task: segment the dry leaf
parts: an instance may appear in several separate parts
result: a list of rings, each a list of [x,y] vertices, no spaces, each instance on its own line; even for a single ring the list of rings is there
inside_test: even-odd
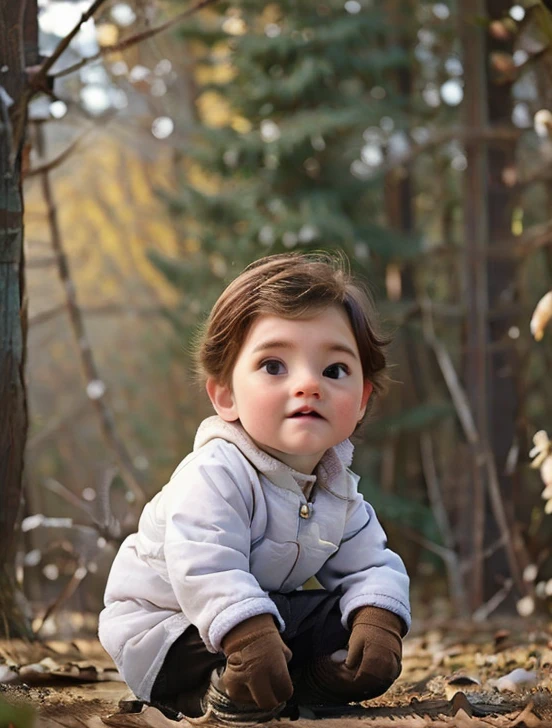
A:
[[[542,464],[540,468],[540,474],[543,481],[546,486],[552,486],[552,455],[548,455]]]
[[[512,727],[521,725],[525,728],[537,728],[537,726],[543,726],[542,720],[535,715],[533,711],[533,704],[534,703],[530,702],[517,717],[512,723]]]
[[[552,316],[552,291],[549,291],[538,303],[533,313],[530,324],[530,329],[536,341],[540,341],[543,337],[545,328]]]
[[[551,443],[548,437],[547,432],[543,430],[538,430],[533,437],[534,446],[529,453],[529,457],[534,459],[531,464],[531,468],[538,469],[551,452]]]

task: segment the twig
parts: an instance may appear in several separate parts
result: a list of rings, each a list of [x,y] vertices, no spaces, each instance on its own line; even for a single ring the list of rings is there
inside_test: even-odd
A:
[[[79,560],[78,565],[70,579],[65,585],[57,597],[47,608],[40,623],[34,633],[35,637],[38,636],[48,618],[68,599],[73,595],[85,577],[88,573],[88,570],[84,564],[84,560]]]
[[[77,302],[75,285],[72,279],[62,240],[48,172],[44,171],[41,175],[42,190],[48,213],[52,244],[58,265],[58,272],[64,287],[66,306],[71,326],[78,348],[81,367],[86,381],[101,381],[94,359],[91,347],[84,328],[83,317]],[[101,431],[107,445],[114,454],[120,469],[121,475],[127,486],[134,495],[138,506],[146,502],[145,496],[138,481],[132,461],[124,443],[117,434],[113,415],[103,395],[90,400],[98,415]],[[39,154],[44,157],[44,129],[39,123],[36,127]]]
[[[52,256],[45,257],[39,257],[31,259],[32,260],[27,259],[26,264],[26,269],[35,269],[49,267],[56,264],[56,259]]]
[[[49,93],[50,91],[46,82],[48,72],[57,60],[63,53],[80,30],[81,26],[91,18],[98,9],[107,0],[95,0],[87,11],[83,13],[80,19],[68,35],[63,38],[56,47],[52,55],[45,59],[36,72],[29,76],[27,84],[18,101],[19,111],[13,135],[13,145],[14,153],[18,153],[20,147],[23,142],[25,133],[26,114],[26,110],[34,94],[40,90]]]
[[[523,254],[552,244],[552,219],[545,223],[533,225],[524,232],[516,241],[515,249],[517,253]]]
[[[207,6],[212,4],[218,0],[201,0],[198,3],[160,25],[141,32],[131,36],[115,44],[103,47],[98,53],[84,58],[80,61],[51,75],[54,78],[59,78],[73,73],[94,61],[98,60],[104,56],[111,53],[123,51],[168,29]]]
[[[57,157],[43,165],[33,168],[26,173],[26,178],[27,178],[43,174],[45,172],[49,172],[58,167],[67,160],[91,129],[85,131],[62,152]]]
[[[455,127],[441,131],[432,131],[431,139],[426,142],[412,145],[408,153],[383,165],[377,170],[378,174],[386,174],[396,169],[407,166],[422,154],[452,141],[473,142],[481,141],[494,142],[505,142],[518,139],[522,133],[522,130],[508,126],[466,127]]]
[[[447,512],[442,499],[433,453],[433,445],[430,433],[425,432],[420,435],[420,446],[422,467],[427,488],[428,496],[434,516],[449,555],[445,561],[450,593],[458,615],[467,615],[469,610],[467,598],[462,581],[458,556],[455,550],[454,539]]]
[[[459,419],[469,444],[476,444],[479,439],[467,397],[462,387],[449,354],[445,347],[435,336],[431,315],[431,303],[426,299],[422,304],[423,327],[425,340],[433,350],[445,381],[450,393]]]
[[[80,19],[71,31],[59,42],[54,51],[42,64],[37,72],[32,79],[31,86],[40,87],[46,79],[47,74],[50,69],[68,47],[73,39],[78,33],[82,25],[90,19],[106,0],[95,0],[87,11],[83,13]]]
[[[53,493],[64,499],[68,503],[82,512],[94,523],[94,520],[87,503],[78,496],[52,477],[49,477],[44,480],[44,487]]]
[[[527,593],[527,584],[523,581],[518,562],[510,528],[503,503],[493,454],[486,445],[482,443],[476,428],[467,397],[462,387],[451,359],[445,347],[435,336],[431,316],[431,302],[425,298],[422,309],[424,317],[423,322],[425,339],[433,350],[450,393],[466,437],[474,449],[476,467],[484,466],[487,473],[486,483],[494,515],[504,541],[504,546],[511,574],[517,589],[523,594]]]
[[[104,304],[104,305],[93,307],[82,307],[80,310],[83,316],[101,316],[118,315],[141,316],[160,316],[170,310],[163,306],[158,306],[130,307],[117,304]],[[50,309],[36,314],[29,319],[29,326],[34,326],[39,325],[48,321],[64,312],[68,305],[64,303]],[[57,263],[57,260],[53,259]]]
[[[491,613],[495,611],[508,595],[512,589],[513,583],[512,579],[507,579],[502,588],[498,591],[485,603],[472,613],[472,619],[476,622],[482,622],[489,618]]]
[[[110,494],[111,486],[118,471],[116,467],[109,467],[103,477],[98,492],[98,502],[100,506],[100,513],[99,518],[94,514],[88,504],[58,481],[52,478],[47,478],[44,483],[45,487],[85,514],[95,529],[99,536],[103,536],[107,541],[115,541],[119,546],[121,542],[121,525],[112,513],[110,501]]]
[[[401,533],[411,540],[417,543],[438,556],[446,563],[452,565],[457,559],[455,552],[430,540],[423,536],[414,529],[401,523]]]
[[[50,421],[36,434],[28,439],[26,446],[29,452],[41,445],[46,440],[54,434],[69,421],[73,421],[86,411],[89,405],[88,399],[82,400],[68,408]]]
[[[538,167],[531,172],[527,174],[518,181],[516,182],[515,187],[519,188],[528,186],[537,182],[548,181],[552,178],[552,164],[547,161],[546,163]]]

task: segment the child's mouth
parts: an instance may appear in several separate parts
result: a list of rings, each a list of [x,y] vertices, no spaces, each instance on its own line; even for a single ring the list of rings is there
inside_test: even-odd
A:
[[[321,419],[322,417],[318,413],[314,411],[309,411],[311,412],[297,412],[291,415],[292,418],[302,418],[300,417],[316,418]]]

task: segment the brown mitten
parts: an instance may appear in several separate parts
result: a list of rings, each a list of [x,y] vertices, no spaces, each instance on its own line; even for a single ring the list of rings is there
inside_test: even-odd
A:
[[[345,666],[355,672],[354,682],[358,684],[365,681],[381,683],[382,693],[391,685],[401,672],[402,645],[401,635],[405,633],[405,626],[403,622],[398,616],[387,610],[380,608],[367,606],[360,609],[355,613]]]
[[[222,642],[222,647],[228,661],[221,680],[222,686],[229,697],[237,703],[255,703],[259,708],[268,709],[274,708],[289,699],[294,691],[287,665],[293,655],[281,638],[271,614],[262,614],[250,618],[234,627],[225,637]]]

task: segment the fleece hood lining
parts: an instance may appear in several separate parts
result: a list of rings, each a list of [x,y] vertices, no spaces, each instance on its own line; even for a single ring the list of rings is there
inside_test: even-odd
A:
[[[294,479],[302,489],[312,487],[319,477],[323,481],[331,481],[343,473],[344,469],[351,465],[354,448],[350,440],[346,440],[327,450],[322,457],[316,469],[316,474],[307,474],[299,472],[262,450],[254,443],[239,422],[228,422],[215,415],[204,420],[198,428],[194,443],[194,452],[214,439],[223,439],[237,446],[254,467],[269,478],[279,474],[286,474]]]

